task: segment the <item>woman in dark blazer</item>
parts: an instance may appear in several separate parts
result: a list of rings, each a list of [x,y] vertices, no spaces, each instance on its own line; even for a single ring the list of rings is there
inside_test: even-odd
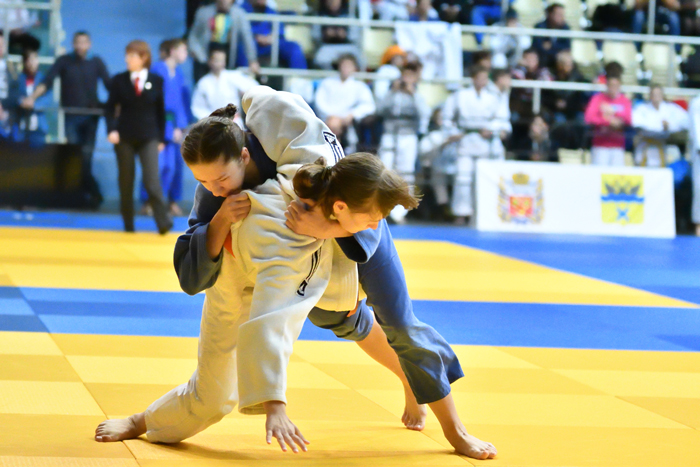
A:
[[[126,48],[127,71],[114,76],[106,109],[106,118],[108,130],[108,141],[114,144],[118,163],[121,210],[125,231],[134,232],[134,207],[133,198],[135,171],[135,155],[139,156],[141,162],[143,183],[150,199],[159,233],[164,234],[172,228],[172,222],[168,214],[167,204],[163,195],[159,179],[159,153],[164,145],[165,119],[163,88],[163,80],[160,76],[150,73],[151,53],[148,44],[138,39],[129,43]]]

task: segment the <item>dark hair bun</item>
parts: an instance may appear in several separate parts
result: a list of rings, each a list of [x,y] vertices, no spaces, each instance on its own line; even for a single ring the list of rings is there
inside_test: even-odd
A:
[[[235,104],[229,103],[226,107],[220,108],[211,113],[209,117],[220,117],[224,118],[233,119],[237,112],[238,112],[238,108]]]

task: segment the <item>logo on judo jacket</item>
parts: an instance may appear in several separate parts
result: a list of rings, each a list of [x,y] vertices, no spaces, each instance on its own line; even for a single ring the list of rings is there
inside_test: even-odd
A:
[[[324,139],[331,149],[333,156],[333,163],[337,163],[341,159],[345,157],[344,151],[338,141],[336,136],[332,133],[324,131],[323,134]]]
[[[300,285],[297,291],[297,295],[301,296],[305,296],[306,287],[316,271],[320,262],[320,249],[313,253],[311,260],[311,266],[310,271],[306,278]]]
[[[530,224],[538,224],[542,221],[544,214],[544,206],[543,183],[542,179],[531,181],[529,176],[523,173],[517,173],[512,176],[512,181],[500,177],[499,188],[498,215],[501,220],[507,223]]]

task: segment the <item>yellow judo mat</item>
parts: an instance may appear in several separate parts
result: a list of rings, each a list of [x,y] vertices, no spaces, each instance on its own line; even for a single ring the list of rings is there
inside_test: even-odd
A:
[[[190,337],[56,333],[36,309],[48,329],[0,331],[0,466],[164,466],[436,466],[469,465],[565,467],[584,466],[635,467],[700,467],[700,352],[599,350],[473,345],[454,345],[466,375],[452,386],[459,412],[469,432],[496,445],[500,454],[493,460],[478,461],[454,454],[431,413],[424,432],[407,431],[400,423],[404,394],[396,377],[367,357],[354,343],[335,341],[297,341],[289,369],[288,414],[311,442],[308,453],[282,453],[277,445],[268,446],[264,439],[264,416],[244,416],[234,412],[220,423],[178,445],[152,445],[143,439],[104,444],[93,441],[94,428],[105,418],[124,417],[142,410],[171,388],[188,380],[196,365],[197,338]],[[6,323],[29,323],[31,310],[24,310],[20,294],[57,290],[178,292],[171,261],[173,236],[68,230],[0,228],[0,285],[6,293],[0,296]],[[413,299],[430,302],[570,304],[695,310],[697,304],[446,242],[397,241]],[[524,306],[522,320],[529,319]]]

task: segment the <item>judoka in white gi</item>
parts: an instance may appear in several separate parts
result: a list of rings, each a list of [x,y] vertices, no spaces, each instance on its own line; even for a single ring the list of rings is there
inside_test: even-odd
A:
[[[640,131],[635,140],[635,164],[645,166],[658,167],[667,165],[670,153],[675,152],[676,157],[680,154],[677,147],[667,143],[667,141],[671,135],[689,129],[689,119],[688,112],[676,103],[665,101],[662,87],[658,85],[650,86],[649,101],[638,104],[632,110],[632,126]]]
[[[415,182],[415,175],[419,136],[426,134],[430,117],[430,109],[422,95],[418,93],[417,86],[420,79],[420,67],[414,63],[409,63],[403,67],[401,78],[394,81],[390,90],[378,104],[377,115],[383,118],[383,132],[380,142],[378,155],[387,167],[395,170],[412,186]],[[395,222],[400,223],[404,221],[407,211],[403,206],[397,206],[392,212],[390,216]]]
[[[317,89],[314,98],[314,107],[319,118],[325,122],[333,133],[346,142],[346,153],[354,152],[358,139],[357,134],[353,125],[375,112],[376,107],[372,93],[368,85],[361,81],[356,80],[353,76],[358,70],[356,58],[352,55],[343,55],[337,60],[339,75],[322,80]]]
[[[443,110],[443,120],[445,132],[450,136],[461,133],[465,134],[458,146],[457,168],[452,203],[452,210],[458,223],[463,223],[465,219],[473,214],[473,205],[472,186],[474,181],[475,159],[482,158],[504,160],[505,152],[502,140],[506,136],[511,122],[505,120],[503,99],[488,89],[488,73],[484,68],[478,67],[472,71],[473,86],[460,90],[448,97]]]

